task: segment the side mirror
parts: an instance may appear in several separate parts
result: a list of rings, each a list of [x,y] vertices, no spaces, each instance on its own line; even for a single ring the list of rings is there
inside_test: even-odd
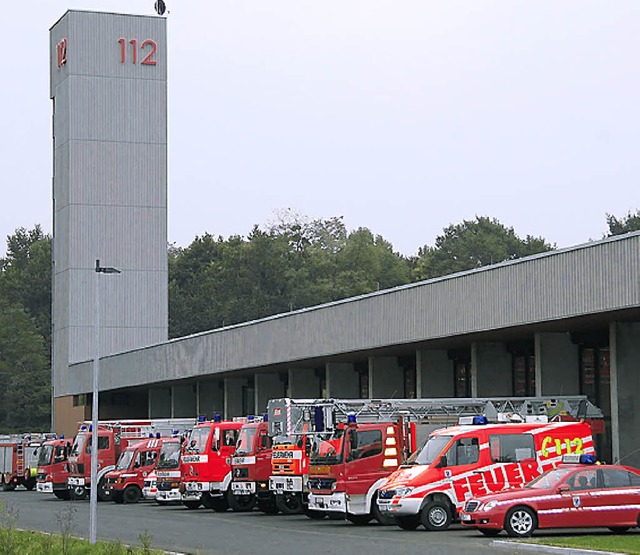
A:
[[[560,484],[557,489],[557,493],[565,493],[570,491],[570,486],[567,484]]]
[[[448,466],[447,461],[447,457],[443,455],[443,456],[440,457],[437,464],[436,464],[435,468],[444,468]]]

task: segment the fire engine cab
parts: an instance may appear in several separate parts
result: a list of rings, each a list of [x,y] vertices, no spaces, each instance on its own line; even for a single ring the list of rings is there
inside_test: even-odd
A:
[[[57,439],[50,440],[43,443],[38,452],[38,459],[36,492],[53,494],[60,499],[69,499],[69,492],[67,486],[67,479],[69,475],[68,460],[68,455],[71,448],[71,442],[62,435]]]
[[[591,427],[584,419],[602,423],[602,413],[582,396],[550,398],[536,398],[522,399],[522,409],[505,413],[492,410],[490,414],[460,418],[461,425],[434,431],[419,449],[379,487],[377,502],[381,513],[394,518],[402,529],[413,530],[422,524],[426,529],[436,531],[447,529],[467,500],[473,497],[522,486],[545,471],[556,467],[566,453],[591,454],[595,453]]]

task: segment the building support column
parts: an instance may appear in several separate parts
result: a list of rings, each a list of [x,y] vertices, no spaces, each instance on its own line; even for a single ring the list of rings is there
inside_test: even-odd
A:
[[[640,467],[640,452],[638,444],[638,431],[640,424],[640,351],[637,347],[640,343],[640,323],[634,322],[612,322],[609,328],[610,335],[611,401],[612,449],[613,462],[635,467]]]
[[[289,397],[296,399],[317,399],[321,397],[320,384],[320,380],[314,368],[290,368],[288,380],[289,392]]]

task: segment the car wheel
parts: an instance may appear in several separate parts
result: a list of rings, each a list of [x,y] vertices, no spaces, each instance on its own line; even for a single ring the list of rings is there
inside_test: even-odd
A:
[[[421,522],[427,530],[434,531],[442,531],[448,529],[452,521],[452,512],[448,503],[440,500],[434,500],[427,503],[421,511],[420,514],[420,518]]]
[[[609,527],[609,530],[616,534],[623,534],[627,532],[630,528],[631,527]]]
[[[141,497],[141,493],[140,489],[136,486],[128,486],[123,493],[123,497],[124,503],[131,504],[138,503]]]
[[[514,507],[506,515],[504,527],[510,537],[530,537],[537,526],[537,519],[533,510],[527,507]]]
[[[395,522],[398,526],[404,530],[409,531],[415,531],[419,527],[420,523],[420,519],[418,515],[411,516],[400,516],[394,517]]]
[[[500,532],[502,530],[491,528],[477,528],[477,530],[485,536],[489,537],[493,537],[497,536]]]

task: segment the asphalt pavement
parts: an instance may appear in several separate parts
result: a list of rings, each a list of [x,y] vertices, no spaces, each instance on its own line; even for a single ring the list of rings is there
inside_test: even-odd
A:
[[[217,513],[203,508],[193,511],[180,506],[159,506],[152,501],[129,505],[120,505],[110,502],[98,503],[98,537],[102,540],[119,540],[128,545],[142,545],[141,536],[150,536],[152,547],[189,554],[210,555],[279,555],[287,554],[318,555],[345,553],[352,555],[370,555],[377,552],[408,555],[477,555],[498,554],[511,555],[522,554],[522,550],[503,541],[498,544],[475,531],[456,525],[446,532],[404,531],[394,526],[382,526],[375,524],[356,526],[344,521],[312,520],[302,515],[288,516],[268,516],[256,511],[249,513]],[[12,492],[0,492],[0,500],[5,510],[16,515],[17,527],[59,533],[63,526],[70,528],[75,536],[87,537],[89,526],[89,501],[61,501],[50,495],[20,490]],[[500,540],[508,540],[502,534]]]

